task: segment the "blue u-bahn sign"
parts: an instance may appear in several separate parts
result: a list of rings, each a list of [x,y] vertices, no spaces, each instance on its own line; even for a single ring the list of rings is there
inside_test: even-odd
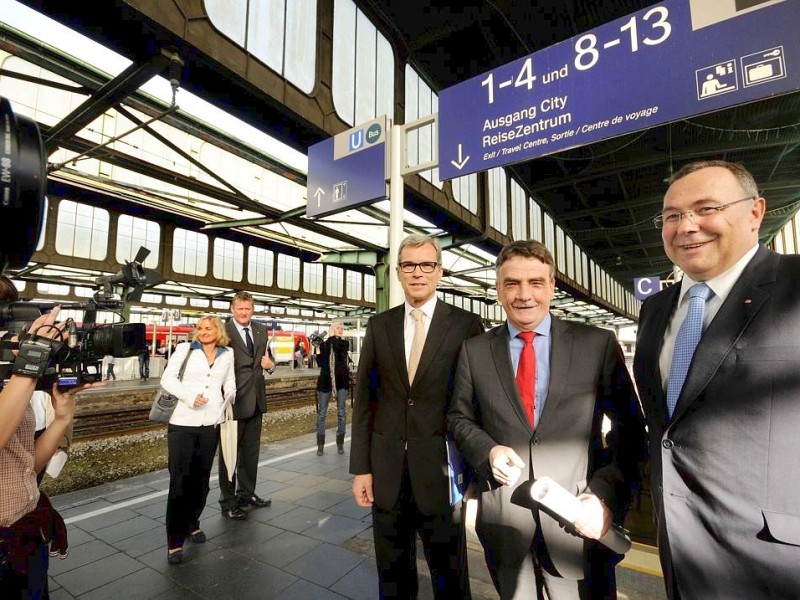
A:
[[[800,18],[800,0],[667,0],[441,91],[439,98],[439,178],[447,179],[529,159],[700,114],[800,89],[800,36],[796,35]]]
[[[387,160],[387,118],[382,116],[313,145],[309,149],[308,159],[307,202],[306,214],[310,217],[321,217],[386,198]]]

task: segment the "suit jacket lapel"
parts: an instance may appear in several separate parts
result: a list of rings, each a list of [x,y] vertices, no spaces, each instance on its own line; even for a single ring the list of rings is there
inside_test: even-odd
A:
[[[678,418],[706,387],[734,345],[769,298],[769,294],[760,288],[763,284],[775,281],[778,258],[761,246],[759,250],[744,270],[715,317],[703,334],[695,352],[674,416]]]
[[[238,330],[232,320],[226,321],[226,330],[228,335],[229,341],[229,346],[238,348],[240,350],[247,353],[247,349],[245,344]]]
[[[665,423],[669,420],[666,408],[666,399],[662,382],[663,378],[660,368],[660,355],[666,330],[676,306],[680,291],[680,284],[675,284],[670,287],[662,294],[653,298],[649,302],[653,303],[648,312],[648,324],[641,323],[640,326],[647,331],[647,339],[642,341],[641,346],[642,356],[640,361],[648,370],[649,388],[652,392],[654,397],[654,403],[658,411],[658,422]]]
[[[405,354],[404,331],[404,324],[405,312],[404,305],[400,305],[390,310],[385,324],[386,328],[384,337],[387,341],[390,353],[393,359],[397,376],[404,384],[408,389],[410,386],[408,380],[408,372]]]
[[[545,404],[540,418],[543,423],[550,414],[557,410],[557,406],[563,395],[563,391],[573,367],[569,362],[572,355],[572,348],[574,341],[572,333],[566,324],[552,316],[550,351],[551,355],[550,362],[550,376]]]
[[[515,376],[509,350],[509,333],[506,323],[493,330],[493,337],[490,342],[493,358],[498,379],[505,393],[507,401],[518,417],[522,425],[532,432],[528,418],[524,410],[522,400],[516,385]]]

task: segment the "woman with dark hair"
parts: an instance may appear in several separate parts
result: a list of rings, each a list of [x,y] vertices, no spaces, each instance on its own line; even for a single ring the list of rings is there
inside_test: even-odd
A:
[[[319,351],[317,355],[317,363],[320,367],[320,373],[317,383],[317,456],[324,455],[326,420],[329,401],[335,388],[337,398],[337,431],[336,438],[338,453],[344,454],[344,441],[346,422],[346,399],[349,386],[349,378],[348,355],[349,345],[348,341],[343,339],[344,327],[341,322],[334,322],[331,326],[328,338],[320,344]]]
[[[183,544],[187,538],[196,543],[205,543],[206,537],[199,525],[199,518],[205,506],[209,488],[210,473],[219,438],[219,424],[224,420],[226,405],[234,401],[236,392],[233,353],[227,346],[229,341],[220,319],[215,316],[204,316],[199,321],[192,342],[179,344],[169,360],[161,380],[162,388],[179,399],[168,425],[168,463],[170,482],[166,514],[166,524],[168,539],[168,563],[173,564],[181,563],[183,558]],[[183,377],[179,376],[185,362]]]

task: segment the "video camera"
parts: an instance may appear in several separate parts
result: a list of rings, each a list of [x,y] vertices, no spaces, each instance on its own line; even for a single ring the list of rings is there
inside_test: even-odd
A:
[[[105,355],[128,357],[138,355],[145,347],[145,325],[140,323],[95,324],[97,309],[110,310],[121,309],[124,301],[111,290],[112,283],[133,289],[128,299],[138,299],[143,289],[164,280],[160,275],[141,266],[149,251],[142,247],[133,262],[127,263],[117,275],[96,278],[95,283],[102,288],[85,304],[62,305],[63,309],[84,309],[83,322],[79,325],[71,319],[66,320],[61,339],[51,339],[28,330],[30,323],[43,314],[49,312],[56,304],[18,301],[14,298],[0,298],[0,331],[6,332],[0,339],[0,383],[15,373],[39,378],[38,389],[49,389],[55,381],[64,388],[102,379],[102,360]],[[13,225],[4,227],[0,240],[0,276],[9,268],[19,269],[27,266],[39,239],[45,207],[46,163],[43,144],[36,122],[22,115],[15,116],[7,99],[0,97],[0,214],[2,221]],[[9,341],[18,335],[18,343]]]
[[[0,380],[5,380],[14,372],[39,378],[38,389],[49,389],[56,381],[62,389],[102,380],[102,360],[104,356],[129,357],[138,355],[145,347],[145,325],[141,323],[121,323],[94,325],[98,303],[93,300],[85,304],[61,305],[63,309],[78,308],[84,309],[83,323],[79,325],[72,319],[66,319],[62,340],[37,337],[37,332],[28,330],[30,323],[53,308],[55,304],[24,302],[0,303],[0,330],[7,330],[0,343]],[[14,335],[19,337],[19,342],[9,342]],[[18,349],[18,356],[14,356],[11,349]]]
[[[321,345],[325,338],[327,334],[326,332],[315,331],[307,337],[315,350]]]

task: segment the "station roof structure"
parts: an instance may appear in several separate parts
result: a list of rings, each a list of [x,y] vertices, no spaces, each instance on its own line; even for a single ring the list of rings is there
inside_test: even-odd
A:
[[[671,266],[663,251],[660,233],[649,224],[660,211],[667,178],[682,165],[695,160],[715,158],[742,163],[751,171],[767,201],[767,213],[761,229],[761,240],[769,242],[800,207],[800,93],[791,93],[691,118],[510,166],[528,191],[553,213],[558,223],[616,279],[629,285],[635,276],[668,274]],[[660,4],[651,0],[535,0],[487,0],[460,2],[431,2],[424,0],[365,0],[361,2],[390,26],[412,60],[429,76],[436,89],[443,89],[647,7]],[[767,2],[741,2],[746,7]]]
[[[314,260],[330,251],[379,254],[385,251],[388,202],[380,203],[314,222],[304,218],[307,147],[331,134],[282,106],[267,105],[256,115],[241,86],[230,86],[207,68],[208,58],[187,57],[193,70],[178,92],[179,111],[169,106],[169,83],[153,76],[168,69],[170,59],[157,45],[169,38],[157,24],[146,21],[130,26],[136,2],[69,3],[47,0],[16,2],[0,0],[8,8],[28,10],[27,5],[113,53],[108,62],[80,57],[1,17],[2,49],[56,76],[23,75],[63,99],[92,97],[96,112],[77,114],[55,104],[49,121],[40,123],[51,157],[51,185],[83,193],[122,210],[134,203],[160,219],[195,227],[229,226],[240,239],[261,239],[304,260]],[[768,242],[797,211],[800,195],[800,94],[793,93],[691,118],[507,167],[516,179],[591,259],[629,290],[634,276],[666,276],[672,269],[663,252],[660,235],[649,223],[660,210],[667,177],[682,164],[698,158],[722,158],[743,163],[752,171],[768,202],[761,240]],[[411,61],[435,92],[655,3],[647,0],[573,0],[431,2],[423,0],[356,0],[356,4],[390,39],[403,60]],[[492,301],[493,256],[499,247],[478,241],[453,247],[446,254],[444,287],[457,293],[483,294]],[[139,161],[123,146],[136,137],[98,148],[102,140],[90,127],[106,108],[119,105],[118,117],[132,129],[153,118],[153,129],[174,146],[157,161]],[[258,170],[278,174],[288,182],[284,189],[264,191],[238,188],[228,177],[227,166],[194,160],[196,148],[173,141],[176,135],[208,141]],[[617,326],[631,320],[568,290],[560,292],[554,306],[566,316]],[[432,208],[413,193],[407,199],[405,230],[440,234],[451,233],[455,224],[432,214]],[[77,161],[103,157],[137,176],[113,182],[93,180],[73,167]],[[40,266],[31,279],[89,284],[98,273],[90,269]],[[168,282],[159,287],[162,291],[224,298],[226,290]],[[110,81],[125,91],[125,107],[115,101]],[[190,173],[170,170],[170,160],[191,164]],[[263,297],[264,303],[295,303],[294,299]],[[153,183],[169,180],[174,188],[157,190]],[[20,81],[18,73],[3,72],[0,76]],[[312,307],[322,312],[331,307],[321,301]],[[334,1],[318,0],[326,12]],[[218,109],[224,104],[238,119]],[[267,201],[252,201],[260,193]]]

